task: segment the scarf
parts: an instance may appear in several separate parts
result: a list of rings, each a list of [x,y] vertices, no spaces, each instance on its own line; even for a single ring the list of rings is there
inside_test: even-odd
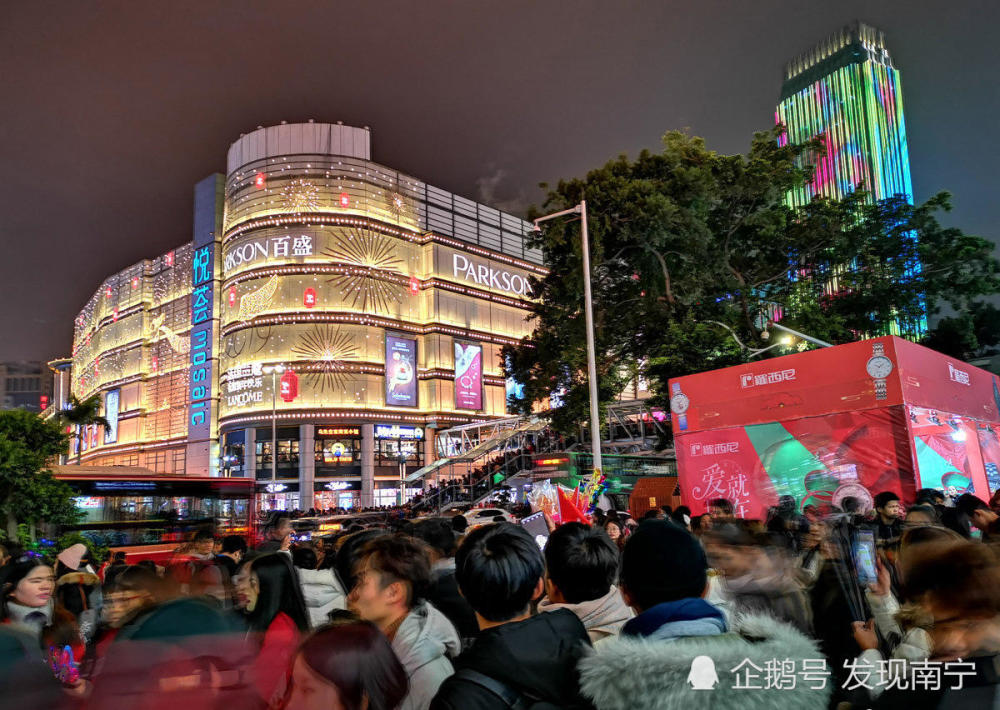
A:
[[[686,637],[719,635],[727,631],[725,617],[719,609],[700,598],[686,598],[655,605],[622,626],[622,636],[635,636],[661,640],[673,640]]]

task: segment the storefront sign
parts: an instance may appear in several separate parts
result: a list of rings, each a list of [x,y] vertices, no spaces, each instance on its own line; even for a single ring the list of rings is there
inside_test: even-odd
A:
[[[260,261],[265,261],[271,258],[298,257],[313,255],[313,238],[309,235],[302,235],[296,236],[287,235],[283,236],[246,241],[227,250],[224,261],[224,271],[228,272],[238,267]]]
[[[333,481],[326,483],[324,487],[328,490],[333,491],[337,491],[346,490],[350,488],[351,484],[346,481]]]
[[[416,349],[416,339],[406,338],[385,334],[385,401],[388,406],[406,406],[413,407],[417,406]]]
[[[477,344],[454,342],[455,368],[455,387],[456,407],[460,409],[481,410],[483,406],[482,351],[482,346]]]
[[[360,436],[360,429],[356,427],[317,427],[315,434],[317,438],[320,437]]]
[[[485,263],[477,262],[462,254],[454,253],[453,258],[453,276],[471,281],[480,287],[502,291],[521,297],[533,297],[530,284],[526,277],[501,269],[495,268]]]
[[[331,443],[327,442],[323,446],[322,454],[323,462],[329,464],[340,464],[353,462],[353,447],[349,447],[345,442],[339,441]]]
[[[374,435],[376,439],[391,439],[414,440],[420,440],[424,438],[424,432],[422,428],[409,426],[376,424],[374,428]]]
[[[195,441],[209,439],[211,434],[212,357],[214,253],[214,242],[195,249],[192,260],[191,330],[190,337],[189,413],[188,438]]]
[[[237,407],[263,401],[263,385],[262,366],[258,363],[253,363],[244,366],[230,369],[223,374],[223,386],[228,406]]]

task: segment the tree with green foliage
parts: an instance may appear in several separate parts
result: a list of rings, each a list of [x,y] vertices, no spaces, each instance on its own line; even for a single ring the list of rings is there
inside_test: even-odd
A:
[[[832,343],[843,343],[889,332],[898,325],[913,330],[943,302],[962,310],[976,297],[1000,290],[1000,267],[989,241],[940,224],[937,215],[950,209],[950,197],[942,192],[921,205],[911,205],[903,195],[875,202],[861,188],[841,200],[818,197],[801,209],[791,209],[785,201],[789,191],[810,181],[813,169],[804,161],[823,150],[820,142],[780,145],[781,127],[755,135],[747,155],[721,155],[707,149],[702,139],[675,132],[666,133],[661,153],[643,152],[634,160],[621,157],[579,179],[563,181],[549,191],[543,210],[557,212],[587,199],[600,399],[605,403],[616,397],[631,378],[630,365],[636,364],[663,401],[668,378],[746,362],[752,353],[743,344],[757,344],[768,318]],[[551,272],[535,284],[534,329],[530,337],[503,352],[506,372],[525,385],[525,399],[514,404],[524,411],[560,390],[564,404],[552,413],[553,423],[566,432],[584,419],[588,403],[579,222],[553,220],[534,238]],[[788,352],[777,347],[765,356]]]
[[[81,461],[83,449],[82,442],[87,427],[93,425],[109,427],[109,422],[100,413],[102,406],[100,395],[96,394],[82,401],[72,394],[69,397],[69,407],[57,413],[59,420],[73,427],[77,444],[77,465]]]
[[[65,451],[68,439],[60,424],[42,419],[35,414],[22,410],[0,411],[0,514],[3,514],[8,539],[16,539],[19,524],[28,525],[30,538],[34,539],[37,526],[41,524],[55,525],[75,522],[79,516],[73,500],[73,492],[69,485],[54,478],[45,468],[50,459]]]
[[[1000,342],[1000,309],[989,303],[974,303],[965,312],[940,319],[920,342],[924,345],[956,358],[966,360],[981,356],[996,354],[996,347]]]

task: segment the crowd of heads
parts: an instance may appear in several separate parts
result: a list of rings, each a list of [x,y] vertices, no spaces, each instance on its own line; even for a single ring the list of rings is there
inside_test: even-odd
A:
[[[215,703],[221,693],[282,708],[367,708],[426,707],[437,692],[448,698],[463,686],[447,681],[459,652],[471,653],[480,635],[561,609],[577,613],[587,634],[573,643],[588,646],[595,639],[664,634],[648,620],[700,599],[718,627],[761,612],[817,644],[834,666],[866,652],[894,653],[915,648],[927,659],[954,659],[1000,653],[1000,566],[992,543],[997,541],[1000,516],[990,503],[964,495],[950,505],[934,491],[920,491],[911,505],[889,490],[876,496],[868,513],[858,500],[846,499],[839,509],[798,508],[794,500],[780,499],[763,521],[739,518],[729,500],[711,500],[704,515],[694,517],[686,506],[652,508],[638,522],[625,513],[598,511],[591,522],[553,525],[543,547],[522,525],[502,521],[471,528],[463,516],[393,521],[393,525],[350,524],[331,537],[295,541],[289,515],[271,516],[252,550],[244,537],[199,531],[164,560],[133,563],[120,552],[101,564],[80,544],[51,560],[18,550],[0,549],[0,617],[11,627],[32,633],[42,659],[55,670],[63,692],[114,704],[116,687],[132,693],[142,677],[115,675],[108,667],[127,668],[145,639],[169,640],[188,656],[203,653],[215,677],[236,669],[245,682],[200,688]],[[418,643],[406,624],[439,625],[435,676],[430,680],[413,670],[405,644]],[[895,632],[875,627],[868,617],[888,598],[901,610]],[[864,577],[856,546],[868,536],[875,541],[874,577]],[[871,701],[837,692],[834,701],[853,703]],[[159,695],[168,684],[151,669]],[[217,647],[230,648],[227,663],[218,660]],[[74,663],[65,664],[60,650],[71,649]],[[10,683],[0,671],[0,692]],[[599,607],[601,620],[587,615]]]

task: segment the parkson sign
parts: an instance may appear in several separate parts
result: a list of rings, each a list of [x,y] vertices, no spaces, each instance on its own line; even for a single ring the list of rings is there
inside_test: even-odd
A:
[[[456,253],[453,257],[453,275],[469,280],[482,287],[491,288],[524,297],[533,297],[530,284],[526,277],[505,270],[494,268],[486,264],[474,262],[467,257]]]

